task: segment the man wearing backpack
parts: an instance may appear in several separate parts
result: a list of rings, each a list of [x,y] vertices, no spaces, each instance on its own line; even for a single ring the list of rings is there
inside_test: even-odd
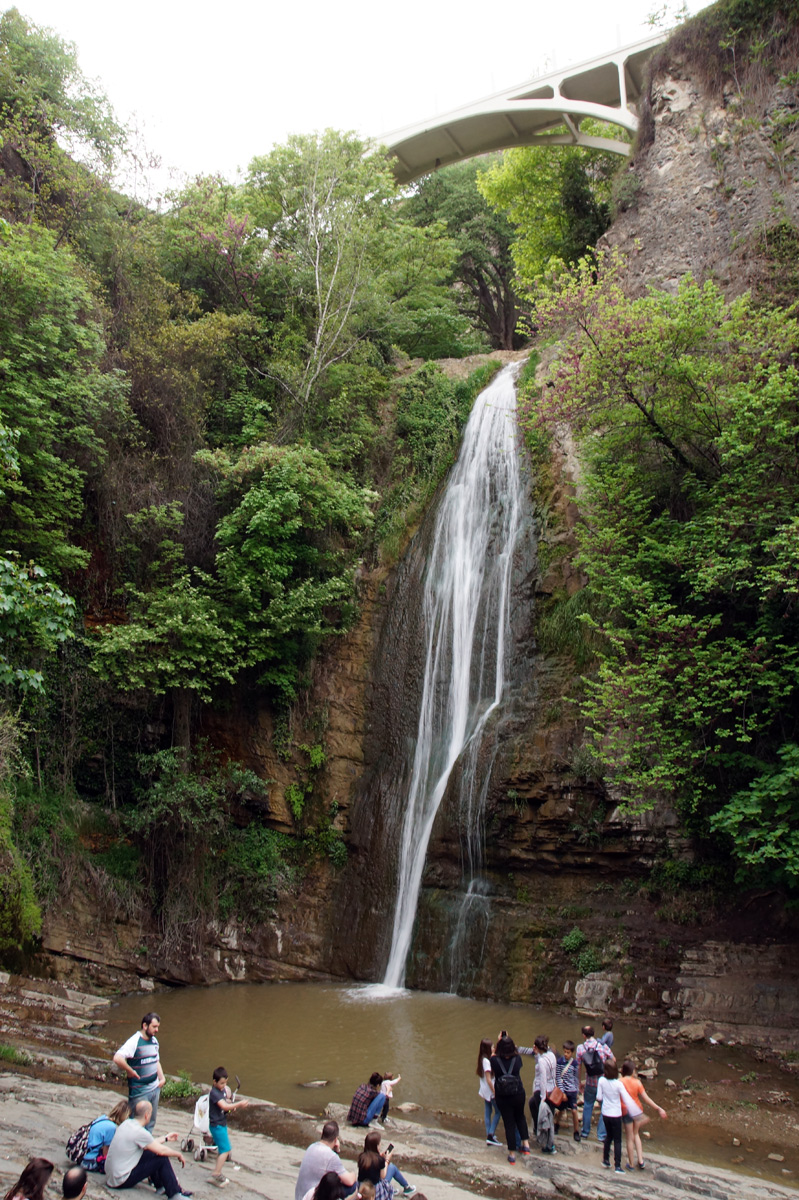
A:
[[[581,1138],[585,1140],[589,1139],[593,1109],[596,1102],[599,1079],[603,1076],[604,1062],[614,1059],[611,1049],[597,1040],[592,1026],[587,1025],[582,1027],[583,1042],[577,1047],[576,1058],[578,1078],[582,1067],[585,1071],[585,1081],[579,1085],[584,1094],[584,1101]]]

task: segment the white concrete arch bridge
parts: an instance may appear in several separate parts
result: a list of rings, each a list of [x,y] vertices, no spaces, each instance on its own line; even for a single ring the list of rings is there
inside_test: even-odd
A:
[[[619,139],[587,135],[580,130],[580,122],[588,117],[615,125],[633,134],[639,121],[631,106],[642,93],[644,66],[654,49],[665,41],[667,35],[662,33],[582,63],[558,70],[437,117],[385,134],[379,140],[395,156],[395,174],[399,183],[407,184],[436,168],[496,150],[519,146],[567,144],[597,148],[629,156],[629,144]],[[565,125],[566,133],[551,132]]]

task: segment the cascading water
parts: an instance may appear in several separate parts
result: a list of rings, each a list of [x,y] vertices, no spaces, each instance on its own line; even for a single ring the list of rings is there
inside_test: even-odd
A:
[[[510,590],[514,551],[521,524],[522,490],[515,420],[517,363],[505,368],[477,399],[464,433],[462,446],[439,507],[423,584],[424,673],[418,725],[399,841],[398,881],[391,947],[383,985],[403,987],[425,860],[436,815],[456,763],[461,768],[461,808],[467,830],[464,861],[472,877],[465,892],[468,901],[483,899],[472,878],[479,863],[482,809],[493,753],[487,769],[480,753],[482,736],[490,717],[503,701],[509,628]]]

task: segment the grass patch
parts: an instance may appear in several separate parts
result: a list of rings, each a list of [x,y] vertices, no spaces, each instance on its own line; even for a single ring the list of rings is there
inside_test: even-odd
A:
[[[161,1090],[161,1098],[165,1100],[173,1100],[191,1098],[202,1094],[203,1089],[193,1082],[188,1071],[180,1070],[176,1079],[168,1079]]]
[[[31,1066],[34,1060],[32,1056],[27,1052],[7,1044],[0,1043],[0,1060],[14,1065],[23,1066]]]

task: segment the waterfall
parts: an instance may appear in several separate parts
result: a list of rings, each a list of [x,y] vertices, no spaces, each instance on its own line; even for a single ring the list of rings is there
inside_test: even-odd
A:
[[[463,859],[473,878],[480,855],[482,810],[489,774],[480,767],[480,744],[490,716],[502,704],[509,636],[510,589],[514,550],[521,523],[522,491],[515,424],[517,363],[506,367],[478,397],[465,430],[459,457],[451,472],[436,517],[431,550],[425,568],[423,586],[424,674],[417,731],[399,840],[398,880],[390,955],[383,983],[390,987],[403,987],[426,854],[437,812],[456,763],[461,765],[461,808],[467,830]],[[466,892],[470,902],[479,892],[470,882]]]

